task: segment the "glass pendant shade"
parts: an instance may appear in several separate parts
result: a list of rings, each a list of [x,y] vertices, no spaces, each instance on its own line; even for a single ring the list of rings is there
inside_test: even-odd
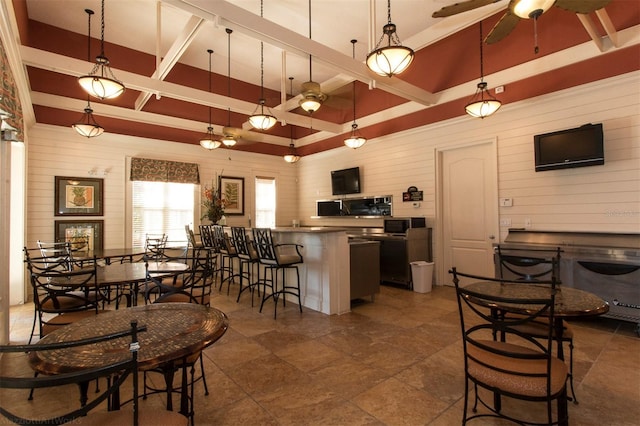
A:
[[[413,60],[414,56],[413,50],[407,47],[401,46],[392,46],[391,45],[381,48],[377,48],[367,56],[366,64],[370,70],[379,75],[391,77],[401,73],[407,69]]]
[[[216,149],[221,146],[221,142],[217,140],[215,135],[213,131],[213,127],[209,126],[206,134],[204,138],[200,140],[200,146],[207,150],[211,150]]]
[[[487,82],[480,82],[477,86],[478,88],[475,94],[470,101],[465,107],[466,113],[474,117],[483,118],[491,115],[497,111],[501,106],[501,102],[491,95],[487,89]]]
[[[391,11],[390,0],[388,0],[388,22],[383,28],[383,33],[374,50],[367,55],[366,62],[368,68],[378,75],[391,77],[401,73],[407,69],[413,60],[415,52],[411,49],[402,45],[396,31],[396,25],[391,22]],[[387,39],[387,45],[381,48],[381,45],[386,35]]]
[[[265,113],[264,108],[265,99],[260,99],[259,105],[254,112],[249,118],[250,124],[255,128],[261,130],[265,130],[269,129],[274,126],[277,120],[273,115]],[[258,109],[260,109],[260,113],[257,114]]]
[[[358,126],[355,122],[352,126],[352,130],[350,136],[344,140],[344,144],[348,147],[354,149],[360,148],[366,143],[366,139],[360,135],[358,130]]]
[[[317,97],[311,94],[302,98],[299,102],[300,107],[305,111],[310,114],[318,110],[322,104],[322,103]]]
[[[297,162],[300,158],[300,157],[296,152],[293,142],[289,144],[289,153],[283,156],[284,160],[285,161],[289,163],[293,163]]]
[[[555,4],[556,0],[518,0],[514,5],[512,11],[515,15],[523,19],[535,18],[539,16],[550,8]]]
[[[90,95],[102,100],[115,98],[121,95],[125,90],[125,86],[115,78],[109,66],[109,62],[107,58],[103,56],[99,56],[95,59],[97,61],[92,70],[89,74],[78,78],[78,81],[82,88]]]
[[[76,132],[82,136],[89,138],[100,136],[104,132],[104,128],[101,127],[96,121],[93,115],[93,110],[88,106],[84,109],[84,113],[82,117],[80,122],[73,124],[72,127]]]
[[[237,141],[234,136],[230,133],[230,128],[226,127],[224,128],[223,129],[223,133],[224,135],[221,141],[226,147],[232,147],[236,145]]]
[[[104,55],[104,31],[105,27],[104,12],[105,0],[101,1],[101,53],[96,58],[96,62],[89,74],[79,77],[78,81],[80,85],[88,94],[101,100],[115,98],[119,96],[125,91],[125,87],[123,83],[116,79],[110,67],[108,58]],[[94,11],[86,10],[90,16]]]

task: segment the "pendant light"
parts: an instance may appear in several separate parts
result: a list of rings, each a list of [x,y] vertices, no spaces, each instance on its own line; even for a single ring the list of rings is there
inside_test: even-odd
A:
[[[115,78],[109,64],[109,60],[104,54],[104,31],[105,27],[104,18],[104,7],[105,1],[102,0],[102,14],[101,37],[101,53],[96,58],[96,63],[89,74],[79,77],[79,83],[87,93],[102,100],[107,99],[112,99],[117,97],[124,92],[125,88],[124,84]]]
[[[326,95],[321,92],[320,84],[312,80],[312,56],[310,53],[309,58],[309,81],[303,83],[301,92],[302,98],[299,102],[299,106],[305,111],[310,114],[312,114],[318,110],[326,99]],[[311,30],[311,0],[309,0],[309,39],[312,39]]]
[[[291,141],[289,146],[289,150],[288,154],[284,155],[284,161],[289,163],[293,163],[297,162],[300,158],[296,151],[294,144],[294,139],[293,126],[290,122],[290,131]],[[293,96],[293,77],[289,77],[290,83],[290,92],[291,90],[290,96]]]
[[[87,105],[84,110],[84,113],[79,122],[73,124],[72,127],[76,132],[82,136],[89,138],[100,136],[105,130],[96,121],[91,107],[89,94],[87,96]],[[88,46],[87,57],[90,61],[91,20],[91,16],[95,13],[90,9],[84,9],[88,16]]]
[[[501,102],[491,95],[487,88],[487,84],[484,80],[483,67],[483,49],[482,26],[482,22],[480,22],[480,70],[481,80],[477,85],[477,89],[475,94],[470,101],[465,107],[467,114],[476,117],[483,118],[491,115],[497,111],[501,106]]]
[[[212,150],[217,148],[221,146],[221,142],[217,140],[217,139],[213,131],[212,122],[212,108],[213,107],[209,106],[209,124],[204,138],[199,141],[200,145],[204,148],[208,150]],[[209,94],[212,90],[211,78],[212,79],[211,67],[212,57],[213,50],[209,49],[207,51],[209,55],[209,72],[208,76],[209,82]]]
[[[229,106],[228,111],[228,117],[227,126],[223,128],[223,134],[222,143],[227,147],[233,147],[237,142],[235,138],[232,133],[233,129],[230,122],[231,120],[231,110]],[[231,79],[230,74],[231,64],[230,37],[232,32],[234,31],[229,28],[226,28],[226,32],[228,35],[228,87],[227,95],[230,99],[231,95]]]
[[[414,51],[411,49],[402,45],[396,31],[396,25],[391,22],[391,11],[390,0],[388,0],[388,23],[383,26],[383,33],[374,50],[367,55],[366,63],[369,69],[378,75],[391,77],[401,73],[407,69],[411,63],[414,57]],[[386,35],[388,41],[386,46],[380,47],[385,37]]]
[[[344,144],[349,148],[356,149],[362,146],[366,143],[366,139],[360,135],[356,121],[356,79],[353,82],[353,121],[351,134],[348,138],[344,140]],[[358,41],[352,38],[351,42],[353,51],[352,56],[355,60],[355,45]]]
[[[249,123],[255,128],[261,130],[267,130],[274,126],[277,120],[271,113],[267,106],[267,113],[265,113],[264,82],[264,44],[261,40],[261,96],[259,100],[259,103],[253,113],[249,118]],[[261,5],[261,19],[263,16],[263,0],[261,0],[260,7]]]

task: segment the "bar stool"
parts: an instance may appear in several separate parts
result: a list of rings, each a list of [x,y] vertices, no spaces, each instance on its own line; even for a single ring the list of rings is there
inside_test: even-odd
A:
[[[221,257],[220,272],[221,279],[220,280],[219,291],[221,291],[225,280],[227,283],[227,295],[230,291],[230,285],[234,282],[234,278],[240,276],[234,272],[234,259],[238,259],[237,252],[232,240],[225,232],[221,225],[213,225],[213,230],[214,240]]]
[[[232,236],[239,261],[240,288],[238,293],[237,302],[239,302],[242,292],[248,289],[251,293],[251,300],[253,308],[253,296],[256,287],[258,290],[258,297],[260,293],[259,287],[260,283],[260,267],[258,254],[253,243],[249,238],[244,227],[232,227]],[[246,278],[248,284],[243,288],[243,283]],[[257,278],[252,281],[253,277]]]
[[[303,257],[299,250],[303,246],[295,243],[281,244],[274,244],[270,228],[252,228],[254,242],[258,255],[260,263],[265,267],[265,275],[263,281],[263,295],[260,310],[261,313],[265,302],[268,298],[273,298],[275,303],[274,314],[274,320],[277,315],[277,304],[279,296],[282,294],[283,306],[286,306],[286,295],[289,294],[297,297],[300,312],[302,313],[302,309],[299,271],[297,265],[303,263]],[[295,286],[286,284],[286,271],[290,269],[295,269],[296,273],[296,282]],[[271,289],[271,293],[267,294],[266,290],[267,286]],[[280,272],[281,279],[278,283],[278,272]],[[289,247],[296,250],[284,250]]]

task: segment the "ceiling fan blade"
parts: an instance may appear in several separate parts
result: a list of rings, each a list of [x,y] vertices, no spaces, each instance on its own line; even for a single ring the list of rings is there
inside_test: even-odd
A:
[[[587,14],[600,9],[608,5],[612,0],[557,0],[554,6],[576,13]]]
[[[496,43],[506,37],[516,26],[519,22],[520,18],[509,10],[507,11],[498,22],[490,32],[485,39],[485,43],[490,44]]]
[[[432,17],[437,18],[450,16],[469,11],[487,5],[497,2],[501,0],[469,0],[465,2],[457,3],[452,5],[446,6],[437,11],[432,14]]]

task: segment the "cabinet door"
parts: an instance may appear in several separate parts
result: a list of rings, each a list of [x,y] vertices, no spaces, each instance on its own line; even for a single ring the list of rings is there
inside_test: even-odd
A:
[[[380,250],[380,260],[381,278],[383,281],[387,281],[408,284],[409,280],[408,273],[408,265],[406,241],[402,240],[382,240]]]

